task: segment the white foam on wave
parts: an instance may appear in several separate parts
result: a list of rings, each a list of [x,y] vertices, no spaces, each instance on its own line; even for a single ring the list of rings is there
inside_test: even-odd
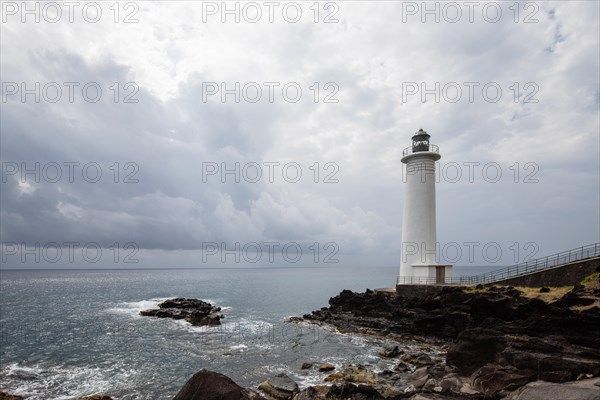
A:
[[[274,325],[262,320],[253,320],[245,319],[227,318],[223,320],[221,325],[211,326],[194,326],[184,320],[177,320],[173,321],[178,328],[195,336],[190,339],[197,343],[201,343],[205,346],[203,352],[213,353],[217,353],[226,349],[230,351],[248,351],[249,348],[264,352],[270,352],[277,346],[280,339],[274,336],[273,329]]]
[[[33,366],[26,366],[20,365],[17,363],[12,363],[7,366],[7,375],[12,375],[21,373],[34,374],[38,374],[44,371],[43,370],[43,369],[39,367]]]
[[[256,343],[258,344],[254,344],[254,347],[261,350],[270,351],[274,349],[275,347],[275,345],[271,343]]]
[[[290,369],[289,365],[282,363],[274,363],[269,365],[265,365],[251,371],[247,371],[244,375],[248,376],[252,375],[256,377],[258,381],[264,380],[264,377],[271,376],[281,373],[286,374],[296,382],[301,390],[311,386],[321,385],[324,386],[329,386],[333,384],[330,382],[325,382],[324,379],[329,373],[319,372],[315,366],[311,369],[298,371]],[[340,363],[333,364],[338,368],[343,364]]]
[[[223,326],[227,332],[236,333],[243,336],[246,335],[266,335],[271,332],[277,326],[264,320],[254,319],[240,318],[229,321],[225,320]]]
[[[124,302],[118,303],[117,307],[112,307],[106,310],[106,312],[112,313],[129,315],[134,316],[139,316],[140,311],[148,309],[157,308],[159,304],[163,302],[172,297],[166,297],[162,298],[156,298],[138,301],[130,302]]]
[[[311,386],[318,386],[316,385],[325,386],[329,386],[333,383],[324,381],[324,377],[327,376],[323,372],[319,372],[315,370],[316,371],[311,371],[307,373],[307,375],[302,376],[296,381],[300,389],[301,390]]]
[[[209,326],[208,325],[196,326],[193,325],[189,322],[184,319],[180,319],[176,320],[170,320],[173,322],[181,329],[190,333],[201,335],[206,335],[211,336],[217,335],[221,333],[221,325],[217,325]]]
[[[44,400],[50,398],[58,400],[71,400],[78,397],[97,393],[107,393],[119,386],[126,387],[128,383],[137,372],[130,370],[122,370],[117,364],[109,370],[92,367],[57,365],[44,365],[37,363],[26,365],[22,363],[12,363],[0,369],[0,379],[3,383],[3,387],[8,391],[13,394],[25,397],[29,400]]]
[[[19,365],[19,363],[13,363],[1,368],[0,376],[4,376],[10,378],[21,380],[25,380],[25,381],[38,379],[40,374],[44,371],[42,368],[35,366],[31,366]]]

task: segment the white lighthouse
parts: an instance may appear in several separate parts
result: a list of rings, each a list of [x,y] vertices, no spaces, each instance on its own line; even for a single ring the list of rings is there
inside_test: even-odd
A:
[[[451,276],[451,265],[437,264],[436,229],[435,162],[441,158],[438,146],[429,143],[430,135],[421,129],[412,138],[412,145],[404,150],[401,162],[406,165],[402,233],[402,241],[400,271],[397,284],[444,284]]]

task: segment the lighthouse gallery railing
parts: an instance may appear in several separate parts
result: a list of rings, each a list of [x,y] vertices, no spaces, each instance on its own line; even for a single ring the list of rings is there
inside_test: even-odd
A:
[[[433,144],[429,144],[427,149],[423,149],[419,148],[417,151],[414,146],[410,146],[404,149],[403,152],[403,156],[418,152],[427,151],[437,153],[439,153],[439,148],[438,146]]]
[[[472,285],[493,283],[543,270],[578,261],[600,256],[600,243],[595,243],[533,260],[528,261],[487,273],[476,275],[447,278],[442,282],[438,282],[435,277],[425,277],[399,276],[397,280],[397,284],[414,284],[433,285],[437,284],[454,285]]]

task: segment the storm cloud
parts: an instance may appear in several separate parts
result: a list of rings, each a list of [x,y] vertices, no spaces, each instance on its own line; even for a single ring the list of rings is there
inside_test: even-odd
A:
[[[503,15],[493,22],[477,8],[471,23],[461,2],[463,17],[451,23],[440,2],[439,23],[419,9],[421,2],[337,2],[335,8],[322,2],[318,19],[310,3],[299,2],[303,17],[292,23],[276,11],[270,23],[262,2],[263,18],[253,24],[242,11],[247,3],[238,3],[239,23],[233,14],[212,13],[221,2],[141,2],[121,11],[115,24],[113,10],[102,4],[102,19],[92,24],[76,12],[72,23],[64,16],[57,22],[22,20],[22,10],[3,9],[1,78],[2,82],[1,157],[3,167],[0,232],[3,243],[95,242],[104,247],[133,242],[147,258],[139,266],[196,266],[204,243],[223,243],[234,249],[235,243],[296,242],[306,251],[314,244],[336,243],[340,265],[396,265],[400,256],[403,191],[402,151],[419,127],[428,131],[442,153],[438,173],[438,240],[441,244],[498,243],[504,251],[501,263],[522,261],[533,242],[538,256],[600,241],[598,2],[541,2],[516,14],[507,3],[496,2]],[[31,267],[33,263],[3,256],[3,268]],[[473,261],[464,256],[456,264],[480,264],[486,261],[479,252]],[[122,21],[133,10],[136,23]],[[62,178],[55,179],[58,164]]]

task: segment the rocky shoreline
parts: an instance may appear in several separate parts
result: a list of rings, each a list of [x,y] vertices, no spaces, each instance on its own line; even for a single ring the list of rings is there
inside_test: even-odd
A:
[[[600,274],[596,273],[571,288],[540,288],[486,287],[470,288],[446,287],[437,293],[419,297],[407,297],[388,292],[374,292],[356,293],[346,290],[329,300],[329,306],[289,321],[295,323],[311,323],[333,326],[341,332],[374,335],[395,341],[399,345],[379,350],[378,355],[383,358],[398,360],[393,370],[375,372],[372,366],[346,365],[324,375],[323,384],[299,390],[287,375],[269,378],[257,388],[266,399],[299,400],[340,399],[400,399],[423,400],[459,399],[552,400],[597,400],[600,396]],[[447,344],[445,359],[434,359],[426,352],[414,353],[406,346],[406,341],[417,338],[432,345]]]
[[[397,348],[380,354],[400,358],[395,371],[384,372],[384,378],[350,383],[369,386],[361,398],[375,399],[386,398],[437,399],[448,398],[527,399],[528,387],[535,386],[537,391],[542,391],[545,385],[561,392],[560,396],[546,398],[567,399],[572,391],[575,399],[600,399],[600,378],[589,386],[589,379],[600,377],[600,275],[596,273],[558,298],[545,301],[532,294],[533,288],[524,292],[512,287],[481,287],[474,290],[452,287],[443,288],[439,293],[423,297],[405,297],[392,293],[367,291],[363,294],[345,290],[329,300],[329,306],[291,321],[332,325],[342,332],[350,332],[381,336],[402,342],[407,334],[446,340],[448,344],[446,360],[436,363],[428,363],[426,357],[420,359]],[[394,374],[407,367],[419,367],[408,375]],[[540,288],[537,293],[550,293],[550,288]],[[583,389],[571,381],[578,381],[588,389]],[[326,398],[317,396],[297,398]]]
[[[256,388],[242,388],[224,374],[202,370],[191,377],[173,400],[307,400],[344,399],[367,400],[398,399],[421,400],[468,399],[473,400],[596,400],[600,398],[600,273],[598,272],[573,287],[551,288],[480,287],[476,288],[445,287],[436,293],[418,297],[409,297],[382,291],[358,293],[345,290],[329,300],[329,306],[300,317],[289,318],[289,323],[307,323],[334,327],[341,332],[381,337],[393,345],[375,351],[380,358],[392,362],[393,368],[382,370],[373,365],[334,365],[316,362],[308,362],[290,367],[290,371],[308,369],[323,374],[323,383],[301,389],[288,375],[280,374],[267,378]],[[141,315],[162,318],[184,319],[194,325],[218,325],[223,317],[220,313],[221,309],[201,300],[178,298],[162,302],[157,309],[140,311]],[[84,399],[113,400],[107,396],[98,394]],[[6,394],[0,392],[0,399],[21,399]]]
[[[366,400],[395,399],[426,400],[462,399],[523,400],[597,400],[600,396],[600,274],[596,273],[572,288],[519,289],[511,287],[468,288],[446,287],[438,293],[422,297],[405,297],[394,293],[367,291],[363,293],[344,291],[329,300],[329,306],[303,316],[289,319],[290,323],[310,323],[333,326],[341,332],[374,335],[397,341],[398,345],[382,349],[378,353],[379,357],[398,360],[393,370],[375,372],[372,366],[346,365],[336,369],[333,365],[302,364],[301,368],[317,368],[324,373],[323,384],[300,390],[293,380],[282,374],[267,379],[258,386],[258,390],[237,388],[232,392],[228,385],[224,391],[221,382],[236,385],[228,378],[210,371],[199,371],[173,400],[227,399],[253,400],[258,399],[295,400],[346,399]],[[419,338],[426,344],[439,345],[441,340],[447,350],[444,359],[436,359],[425,353],[409,352],[405,340]]]
[[[490,288],[484,291],[469,292],[459,288],[445,287],[440,294],[419,298],[410,298],[379,292],[354,293],[346,290],[330,300],[330,307],[303,316],[303,321],[333,325],[342,331],[372,334],[394,338],[406,334],[450,340],[446,362],[464,376],[470,375],[487,364],[495,364],[505,367],[513,367],[524,373],[528,370],[534,371],[536,378],[553,382],[562,382],[576,379],[583,375],[600,376],[600,308],[596,305],[586,307],[597,302],[600,291],[579,285],[556,301],[547,303],[540,299],[524,297],[520,291],[513,288]]]

